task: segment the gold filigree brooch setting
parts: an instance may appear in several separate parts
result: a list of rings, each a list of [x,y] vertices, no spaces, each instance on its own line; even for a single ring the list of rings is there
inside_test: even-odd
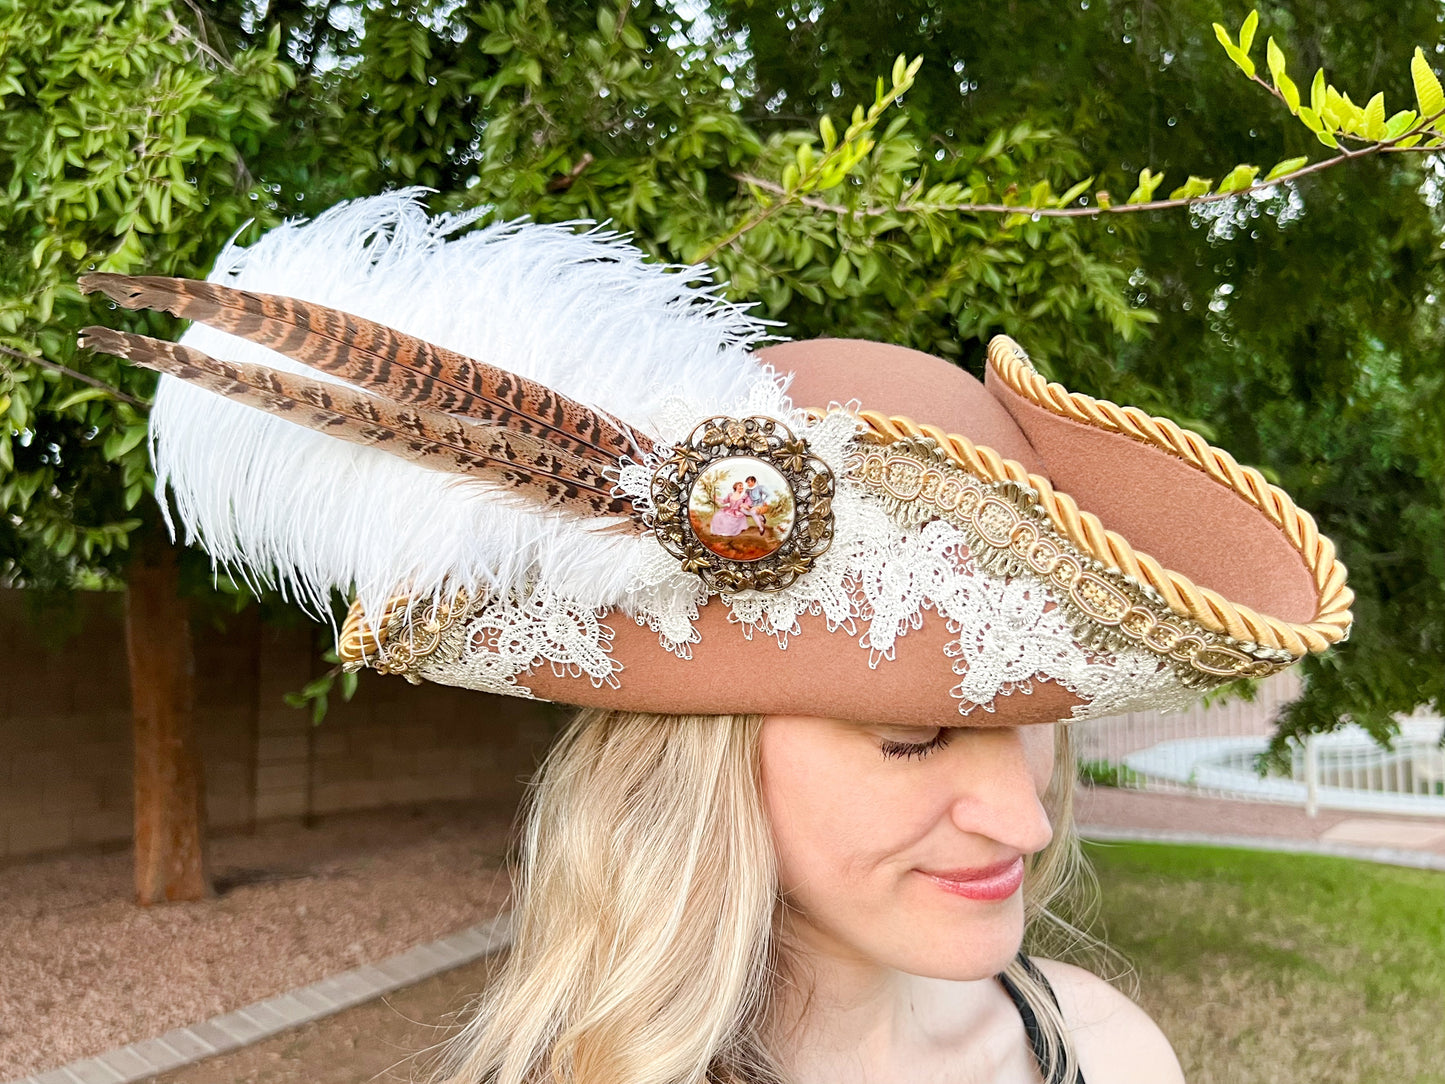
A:
[[[653,508],[650,526],[665,549],[680,560],[684,570],[699,575],[710,592],[728,594],[746,590],[775,591],[788,587],[826,551],[833,541],[835,478],[827,464],[813,454],[805,440],[774,419],[762,416],[739,418],[717,416],[700,423],[657,468],[650,483]]]

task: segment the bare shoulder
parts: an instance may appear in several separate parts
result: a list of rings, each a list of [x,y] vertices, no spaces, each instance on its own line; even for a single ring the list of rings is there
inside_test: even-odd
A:
[[[1100,978],[1081,968],[1055,961],[1037,958],[1035,962],[1054,988],[1078,1055],[1081,1070],[1086,1080],[1118,1084],[1183,1084],[1183,1074],[1171,1045],[1154,1021],[1133,1001]]]

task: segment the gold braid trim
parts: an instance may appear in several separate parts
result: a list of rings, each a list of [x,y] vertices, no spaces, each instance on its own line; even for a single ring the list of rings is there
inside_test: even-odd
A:
[[[401,674],[414,684],[421,680],[414,673],[421,666],[433,661],[438,653],[444,651],[451,657],[460,649],[460,644],[450,643],[458,623],[467,613],[471,601],[466,592],[457,592],[450,601],[437,604],[421,614],[415,612],[415,600],[409,595],[392,595],[372,622],[367,621],[358,600],[352,601],[338,639],[337,654],[345,670],[353,672],[368,664],[381,673]]]
[[[859,414],[875,440],[886,442],[922,437],[931,438],[950,461],[974,476],[992,482],[1010,480],[1033,489],[1055,527],[1083,551],[1109,567],[1157,590],[1172,610],[1215,632],[1299,656],[1324,650],[1343,639],[1352,620],[1349,608],[1354,596],[1345,583],[1346,572],[1329,539],[1320,534],[1311,516],[1254,469],[1240,466],[1232,456],[1166,419],[1152,417],[1139,410],[1071,392],[1040,377],[1013,339],[1000,335],[991,340],[987,356],[998,374],[1015,392],[1051,413],[1124,435],[1173,454],[1227,487],[1264,513],[1283,533],[1303,559],[1314,580],[1319,597],[1315,619],[1303,624],[1267,616],[1200,586],[1135,549],[1118,533],[1107,530],[1096,516],[1080,509],[1072,497],[1055,491],[1048,480],[962,436],[904,418],[862,409]]]

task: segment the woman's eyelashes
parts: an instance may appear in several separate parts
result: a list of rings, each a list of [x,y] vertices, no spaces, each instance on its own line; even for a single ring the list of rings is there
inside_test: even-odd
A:
[[[883,756],[889,758],[921,758],[949,742],[950,729],[940,727],[930,740],[920,742],[883,739],[880,742],[880,750]]]

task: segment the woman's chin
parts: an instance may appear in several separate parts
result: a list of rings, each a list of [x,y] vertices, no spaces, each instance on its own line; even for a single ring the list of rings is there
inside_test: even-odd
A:
[[[1023,940],[1021,936],[1017,939],[995,944],[971,946],[961,951],[930,953],[922,953],[895,969],[920,977],[953,981],[975,981],[993,978],[1002,972],[1016,958]]]
[[[898,970],[923,977],[961,981],[990,978],[1000,973],[1017,955],[1022,945],[1024,924],[1022,903],[1016,899],[989,906],[984,912],[930,915],[908,925],[907,941],[898,946],[897,957],[891,964]]]

